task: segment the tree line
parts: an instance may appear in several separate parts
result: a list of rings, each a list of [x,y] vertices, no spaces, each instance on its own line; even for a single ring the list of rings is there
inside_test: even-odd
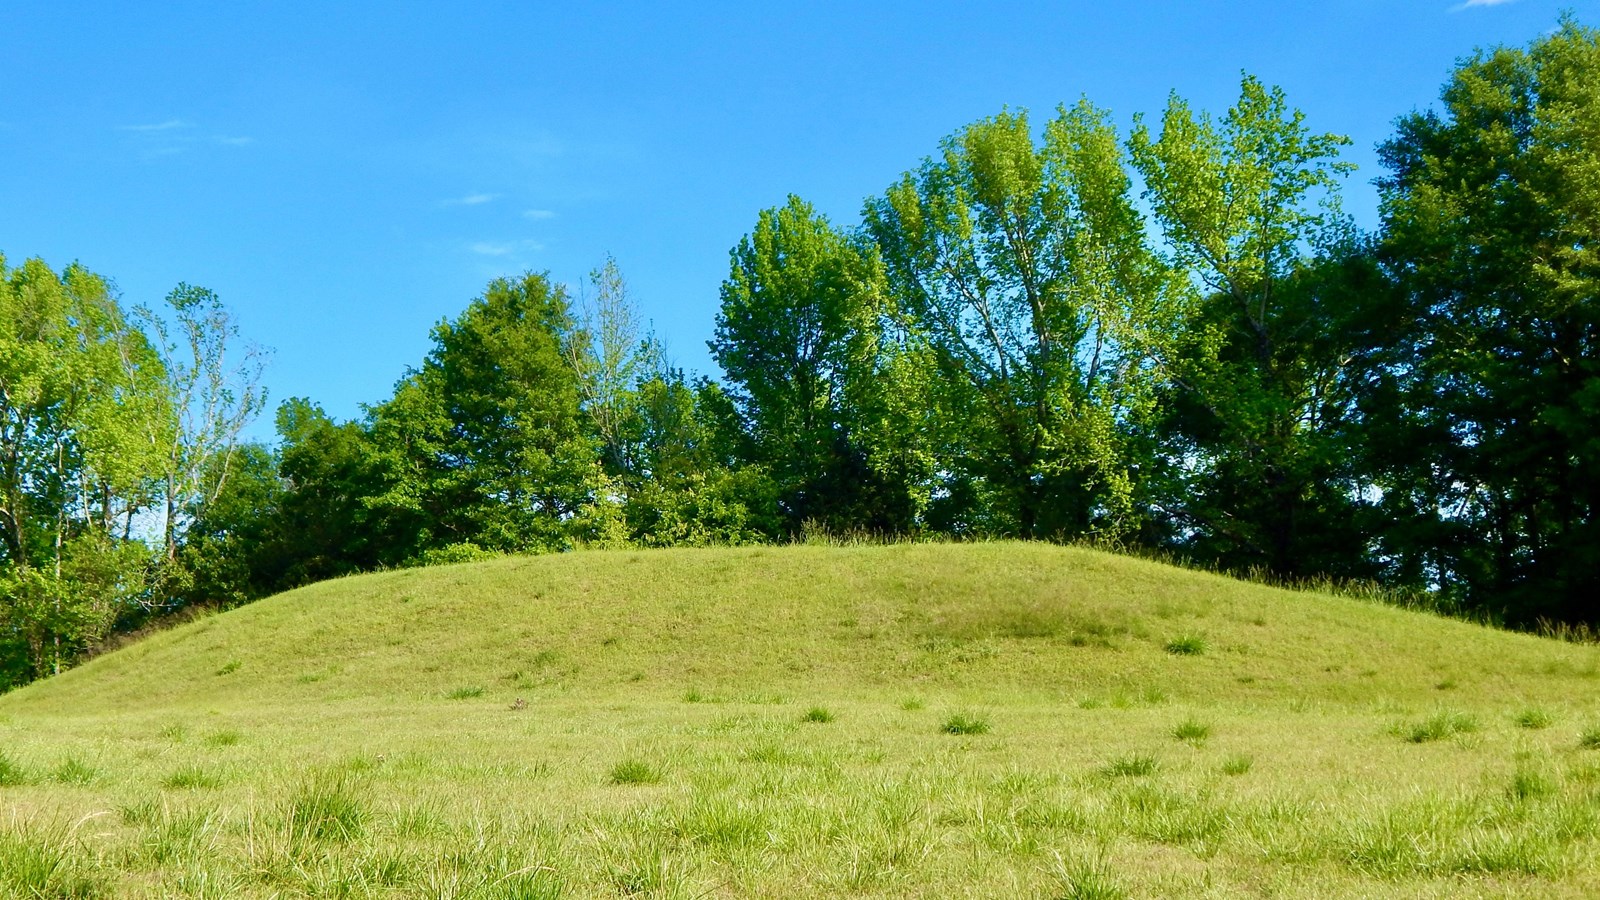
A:
[[[1523,627],[1544,620],[1596,624],[1600,557],[1600,34],[1569,19],[1527,47],[1479,52],[1452,71],[1437,108],[1401,116],[1381,151],[1379,228],[1365,233],[1339,207],[1345,138],[1313,132],[1280,91],[1244,76],[1237,102],[1220,116],[1196,110],[1175,93],[1164,111],[1120,133],[1109,112],[1084,100],[1039,123],[1013,110],[963,127],[863,206],[859,223],[836,225],[798,197],[764,212],[732,252],[710,347],[723,379],[693,377],[669,365],[610,259],[573,293],[540,273],[496,280],[457,317],[435,326],[428,356],[361,417],[341,423],[299,397],[278,406],[276,446],[239,442],[241,426],[263,407],[255,361],[229,362],[237,335],[215,296],[180,286],[163,314],[122,311],[103,281],[77,266],[57,275],[33,259],[0,279],[0,684],[51,673],[111,633],[188,604],[233,605],[317,579],[373,569],[591,546],[671,546],[789,541],[809,533],[1093,540],[1158,551],[1228,571],[1374,582]]]

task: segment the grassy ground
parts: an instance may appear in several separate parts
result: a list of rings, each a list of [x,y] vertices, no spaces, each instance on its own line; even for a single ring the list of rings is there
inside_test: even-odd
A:
[[[389,573],[323,583],[157,636],[0,699],[0,896],[39,897],[917,897],[1595,897],[1600,887],[1600,651],[1345,599],[1292,593],[1090,551],[1028,544],[582,553]]]

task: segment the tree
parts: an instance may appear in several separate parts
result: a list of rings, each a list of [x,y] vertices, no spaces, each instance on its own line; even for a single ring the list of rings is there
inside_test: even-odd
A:
[[[1396,524],[1382,539],[1399,578],[1436,588],[1448,598],[1525,623],[1541,617],[1600,622],[1593,589],[1600,580],[1600,441],[1600,179],[1600,34],[1565,17],[1558,29],[1525,49],[1503,48],[1477,54],[1459,64],[1442,91],[1442,108],[1405,115],[1380,153],[1390,174],[1382,180],[1383,256],[1402,292],[1399,340],[1392,341],[1371,415],[1382,420],[1388,438],[1376,449],[1389,481],[1383,507]]]
[[[1165,476],[1152,501],[1167,522],[1168,536],[1191,554],[1234,569],[1261,567],[1281,576],[1366,574],[1360,520],[1362,485],[1352,468],[1347,429],[1353,414],[1356,355],[1346,343],[1343,319],[1356,300],[1376,282],[1359,240],[1337,207],[1337,181],[1349,168],[1336,158],[1347,138],[1309,132],[1301,112],[1289,108],[1282,92],[1245,76],[1238,101],[1219,122],[1194,112],[1174,94],[1156,135],[1138,118],[1130,142],[1131,157],[1145,183],[1145,197],[1163,233],[1167,265],[1182,277],[1180,293],[1133,338],[1158,367],[1164,382],[1160,436]]]
[[[906,330],[902,343],[911,359],[926,359],[936,367],[929,391],[936,409],[936,466],[944,480],[933,514],[946,528],[1039,536],[1118,532],[1128,528],[1136,466],[1129,452],[1128,425],[1148,401],[1149,384],[1142,361],[1129,353],[1117,333],[1155,307],[1163,290],[1162,274],[1145,246],[1141,218],[1135,209],[1116,134],[1107,114],[1086,102],[1059,112],[1037,147],[1026,114],[1005,112],[967,127],[944,141],[940,152],[865,206],[866,229],[882,252],[892,296]]]
[[[242,430],[258,415],[267,400],[260,382],[264,361],[257,347],[238,348],[238,328],[215,292],[181,283],[165,298],[173,323],[144,307],[135,308],[135,320],[153,344],[165,370],[176,424],[168,433],[150,435],[153,442],[160,445],[165,456],[163,534],[165,559],[175,561],[185,525],[223,490],[232,467],[232,458]],[[238,360],[229,358],[238,351]]]
[[[144,334],[128,322],[104,281],[76,264],[58,276],[37,258],[11,270],[0,256],[0,645],[0,657],[12,659],[12,678],[54,673],[107,633],[122,607],[146,599],[151,558],[135,532],[138,517],[157,500],[163,465],[160,443],[150,439],[171,434],[175,427],[163,362]]]
[[[733,405],[718,385],[706,379],[690,384],[681,370],[669,369],[640,382],[631,393],[621,432],[630,465],[623,477],[629,540],[645,547],[755,544],[782,532],[776,487],[764,468],[743,464],[739,451],[742,439]]]
[[[599,442],[601,457],[611,475],[618,476],[631,467],[622,433],[632,393],[640,381],[654,376],[665,367],[660,346],[646,332],[639,312],[615,259],[608,256],[602,266],[589,273],[590,291],[580,298],[576,326],[567,348],[578,380],[582,406]]]
[[[834,530],[903,531],[912,525],[904,472],[889,469],[869,441],[884,385],[881,319],[885,312],[883,271],[875,254],[836,228],[800,198],[791,196],[785,206],[761,211],[755,229],[732,250],[729,278],[723,283],[712,353],[727,375],[746,439],[742,456],[746,462],[764,468],[775,482],[787,534],[796,534],[807,521]]]
[[[371,411],[372,452],[384,487],[368,503],[405,534],[393,551],[413,558],[427,551],[463,544],[500,552],[562,549],[582,533],[584,512],[592,506],[602,473],[580,411],[580,383],[571,363],[575,333],[565,290],[540,274],[529,274],[517,279],[497,279],[458,317],[433,329],[434,347],[422,365],[401,381],[392,398]]]

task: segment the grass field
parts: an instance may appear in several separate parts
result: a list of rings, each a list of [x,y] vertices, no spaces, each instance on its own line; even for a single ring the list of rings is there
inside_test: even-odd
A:
[[[0,896],[25,897],[1166,897],[1600,897],[1600,649],[1503,632],[1351,599],[1279,590],[1082,549],[1001,543],[581,553],[384,573],[323,583],[162,633],[0,700]]]

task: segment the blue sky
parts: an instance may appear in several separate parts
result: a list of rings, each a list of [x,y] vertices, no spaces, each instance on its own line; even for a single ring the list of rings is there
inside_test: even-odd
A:
[[[1135,112],[1158,113],[1174,89],[1198,106],[1221,112],[1236,95],[1241,70],[1283,87],[1314,128],[1352,137],[1346,207],[1366,226],[1375,222],[1375,153],[1397,115],[1432,104],[1454,61],[1481,46],[1525,44],[1554,26],[1561,8],[1600,26],[1600,0],[1331,0],[1327,2],[923,3],[686,4],[169,2],[157,4],[0,1],[0,249],[12,264],[39,255],[58,270],[74,259],[115,280],[126,303],[156,303],[181,280],[217,291],[251,340],[273,351],[266,379],[274,400],[307,395],[342,419],[387,396],[396,380],[428,351],[430,326],[459,312],[491,277],[535,269],[574,285],[611,253],[677,364],[715,375],[706,349],[731,248],[763,209],[796,192],[841,224],[854,225],[862,202],[935,150],[940,137],[1005,107],[1031,109],[1038,124],[1059,104],[1086,95],[1126,125]]]

